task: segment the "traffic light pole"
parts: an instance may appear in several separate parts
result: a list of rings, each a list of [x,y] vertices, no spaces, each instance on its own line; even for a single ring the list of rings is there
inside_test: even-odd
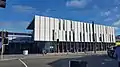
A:
[[[4,41],[4,35],[3,30],[1,36],[2,34],[2,48],[1,55],[1,59],[3,59],[4,49],[5,47],[3,43]]]

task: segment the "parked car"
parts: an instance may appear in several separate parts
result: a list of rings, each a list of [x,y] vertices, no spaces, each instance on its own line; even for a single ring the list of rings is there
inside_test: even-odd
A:
[[[107,53],[110,58],[116,58],[113,56],[115,51],[116,46],[112,46],[107,48]]]

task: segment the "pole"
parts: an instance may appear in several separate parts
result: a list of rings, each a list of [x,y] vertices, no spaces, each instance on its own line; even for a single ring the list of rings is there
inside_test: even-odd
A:
[[[93,45],[94,53],[96,53],[96,48],[95,40],[95,36],[94,32],[95,34],[94,29],[94,21],[92,21],[92,25],[93,35]]]
[[[1,36],[2,34],[2,48],[1,55],[1,59],[3,59],[4,47],[4,43],[3,45],[4,39],[4,33],[3,30]]]

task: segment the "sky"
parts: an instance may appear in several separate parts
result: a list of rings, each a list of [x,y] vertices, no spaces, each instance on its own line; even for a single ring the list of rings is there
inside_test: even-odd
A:
[[[78,21],[91,23],[93,21],[97,24],[108,25],[106,26],[111,26],[115,27],[116,33],[116,35],[119,35],[120,33],[120,0],[5,0],[7,1],[6,8],[0,8],[0,30],[5,30],[15,32],[29,32],[31,31],[26,29],[27,27],[30,23],[35,15],[40,15],[44,16],[60,18],[65,19],[74,20]]]

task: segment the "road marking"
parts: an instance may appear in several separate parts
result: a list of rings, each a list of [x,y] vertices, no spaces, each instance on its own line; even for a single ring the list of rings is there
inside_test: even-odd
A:
[[[27,64],[20,59],[17,59],[26,67],[28,67]]]
[[[16,60],[18,58],[13,58],[11,59],[0,59],[0,61],[7,61],[12,60]]]

